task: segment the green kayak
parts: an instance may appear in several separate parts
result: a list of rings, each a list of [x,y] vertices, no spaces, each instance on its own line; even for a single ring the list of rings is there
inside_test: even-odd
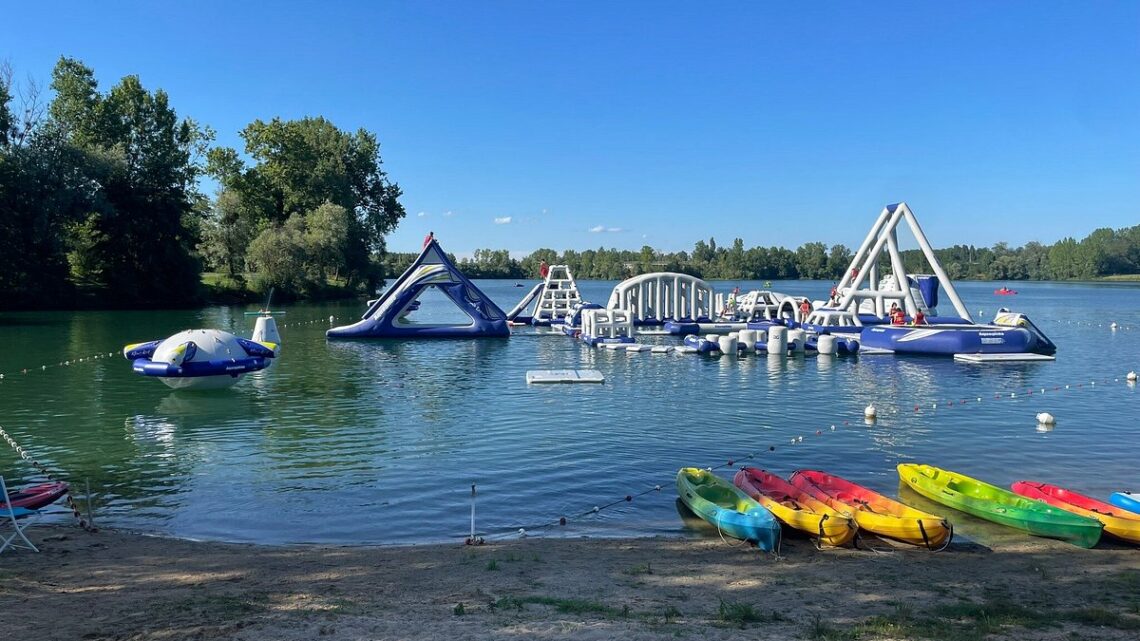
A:
[[[1103,526],[1099,521],[1070,513],[1037,500],[1028,499],[1003,489],[966,476],[927,465],[901,464],[896,466],[901,480],[922,496],[942,504],[990,521],[1027,532],[1032,535],[1065,540],[1081,547],[1090,548],[1096,545],[1100,538]]]

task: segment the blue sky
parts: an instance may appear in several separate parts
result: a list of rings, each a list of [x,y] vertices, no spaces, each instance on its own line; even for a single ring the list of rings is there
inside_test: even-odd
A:
[[[379,135],[386,171],[403,189],[408,216],[389,240],[390,250],[413,252],[431,229],[447,250],[465,255],[477,248],[509,249],[519,255],[543,246],[559,250],[609,247],[690,250],[697,239],[793,247],[812,240],[857,246],[885,203],[908,201],[935,245],[1045,242],[1140,223],[1140,2],[783,3],[577,2],[276,2],[259,9],[210,0],[180,7],[156,2],[44,2],[20,6],[20,29],[6,28],[0,42],[0,58],[45,86],[58,56],[76,56],[94,69],[104,91],[126,74],[139,74],[146,88],[165,88],[179,113],[215,128],[219,144],[242,148],[237,132],[254,118],[324,116],[343,129],[367,128]]]

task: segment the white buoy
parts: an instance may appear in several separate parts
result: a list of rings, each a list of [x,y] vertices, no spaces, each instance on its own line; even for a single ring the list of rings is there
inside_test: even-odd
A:
[[[786,355],[787,351],[788,343],[787,329],[782,326],[772,326],[768,332],[767,351],[769,355]]]
[[[732,356],[736,356],[738,352],[738,340],[736,336],[730,334],[729,336],[723,336],[718,339],[718,346],[723,354]]]
[[[836,340],[834,336],[829,334],[824,334],[817,337],[817,348],[820,355],[835,355],[837,352]]]
[[[868,404],[864,410],[864,414],[865,418],[874,420],[877,416],[877,410],[873,404]]]
[[[787,342],[793,352],[800,353],[804,352],[806,341],[806,332],[802,329],[797,329],[788,330],[787,337]]]
[[[1118,326],[1116,322],[1112,322],[1110,325],[1110,329],[1113,331],[1116,331],[1118,327]]]
[[[1130,382],[1136,382],[1137,380],[1137,373],[1134,371],[1130,371],[1126,376],[1126,380]]]
[[[1055,417],[1051,414],[1047,412],[1041,412],[1036,415],[1036,418],[1039,424],[1044,425],[1055,425]]]
[[[334,323],[335,319],[336,318],[332,315],[330,315],[328,320],[330,324]]]
[[[742,329],[738,335],[740,344],[741,344],[748,350],[754,350],[756,345],[758,332],[753,329]]]

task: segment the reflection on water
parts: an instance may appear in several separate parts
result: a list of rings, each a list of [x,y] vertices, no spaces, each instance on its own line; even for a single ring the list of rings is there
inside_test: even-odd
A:
[[[1100,497],[1131,483],[1140,443],[1134,436],[1136,389],[1123,383],[1124,372],[1140,368],[1140,332],[1066,324],[1069,309],[1110,309],[1120,324],[1140,325],[1138,289],[1026,283],[1016,302],[1061,346],[1057,362],[974,366],[940,358],[728,356],[714,357],[589,349],[551,329],[520,328],[510,340],[326,341],[327,318],[356,319],[363,305],[330,304],[295,306],[279,320],[285,351],[271,369],[250,375],[233,389],[206,394],[173,392],[157,381],[136,377],[123,359],[103,359],[0,382],[0,424],[36,457],[71,480],[92,482],[100,523],[198,538],[270,542],[400,543],[459,539],[467,533],[470,483],[479,484],[478,524],[480,531],[512,531],[561,516],[578,517],[550,534],[622,536],[689,532],[672,503],[676,468],[745,461],[784,475],[798,468],[826,469],[890,494],[899,490],[894,466],[901,461],[925,461],[1004,485],[1021,477],[1066,484]],[[171,334],[187,327],[215,326],[248,336],[252,323],[238,307],[188,311],[0,315],[0,371],[8,372]],[[595,368],[607,377],[604,385],[526,386],[527,369]],[[971,309],[993,308],[992,287],[968,282],[959,287]],[[503,307],[510,307],[525,288],[494,282],[480,284]],[[35,478],[10,450],[0,469],[19,483]],[[823,298],[830,283],[776,284],[775,289]],[[664,489],[593,515],[590,508],[661,484]],[[605,302],[613,283],[582,282],[584,298]],[[1042,433],[1032,427],[1039,411],[1054,413],[1061,428]],[[1009,535],[967,520],[971,538]],[[873,402],[879,419],[865,424],[862,409]],[[646,344],[677,344],[672,337],[651,336]]]

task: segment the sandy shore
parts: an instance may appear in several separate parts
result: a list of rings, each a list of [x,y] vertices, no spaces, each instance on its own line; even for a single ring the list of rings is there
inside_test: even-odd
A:
[[[760,639],[1140,639],[1140,550],[1121,546],[1084,550],[1063,543],[1017,536],[1000,544],[956,543],[942,554],[872,542],[880,550],[816,549],[805,539],[786,540],[780,558],[713,539],[529,539],[471,547],[462,544],[402,547],[273,547],[194,542],[107,531],[91,534],[75,528],[32,527],[27,531],[43,552],[9,551],[0,556],[0,608],[4,613],[4,638],[16,640],[267,639]]]

